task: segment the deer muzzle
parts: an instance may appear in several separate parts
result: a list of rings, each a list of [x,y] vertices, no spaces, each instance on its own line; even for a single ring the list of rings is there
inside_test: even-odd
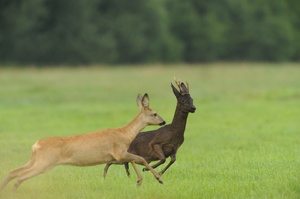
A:
[[[163,122],[159,124],[161,126],[166,124],[166,122],[164,120]]]

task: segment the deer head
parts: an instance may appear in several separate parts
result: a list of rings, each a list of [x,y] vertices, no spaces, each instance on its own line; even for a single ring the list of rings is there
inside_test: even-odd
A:
[[[173,92],[177,99],[178,104],[182,106],[185,111],[193,113],[196,111],[196,108],[193,103],[193,99],[191,97],[189,93],[189,84],[190,83],[186,82],[186,86],[183,82],[180,82],[180,80],[176,80],[175,76],[174,78],[175,82],[179,89],[179,91],[174,87],[172,83],[171,84],[171,85]]]
[[[147,93],[142,97],[140,94],[138,94],[137,99],[137,103],[140,109],[140,110],[144,117],[144,119],[148,125],[164,125],[165,123],[165,121],[153,110],[149,107],[149,97]]]

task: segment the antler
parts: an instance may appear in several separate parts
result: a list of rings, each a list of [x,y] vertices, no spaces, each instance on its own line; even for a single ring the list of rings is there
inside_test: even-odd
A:
[[[187,88],[184,84],[185,83],[180,82],[180,80],[176,80],[176,77],[174,76],[175,83],[176,83],[180,90],[180,92],[182,95],[190,93],[189,92],[189,83],[186,81]]]
[[[174,76],[175,83],[176,83],[180,90],[180,92],[182,92],[182,88],[181,85],[180,80],[176,80],[176,77]]]
[[[189,85],[188,81],[186,81],[187,89],[187,93],[189,93]]]

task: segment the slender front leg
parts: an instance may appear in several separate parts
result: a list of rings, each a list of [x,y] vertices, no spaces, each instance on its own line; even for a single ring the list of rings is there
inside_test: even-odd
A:
[[[143,178],[142,177],[134,161],[131,162],[131,163],[138,177],[138,180],[137,183],[139,187],[142,183]]]
[[[152,167],[154,169],[160,165],[165,163],[166,159],[166,158],[163,152],[161,145],[157,145],[159,144],[153,146],[153,150],[158,157],[160,161],[150,167]],[[143,168],[143,171],[149,171],[149,169],[147,168]]]
[[[171,157],[171,159],[168,165],[160,172],[158,173],[161,175],[176,161],[176,154],[173,154],[169,157]]]
[[[107,163],[104,169],[103,176],[105,180],[109,167],[113,164],[116,164],[121,165],[119,164],[124,164],[127,175],[130,176],[129,167],[128,162],[122,163],[124,162],[113,161],[115,162],[111,162]]]
[[[140,164],[142,164],[152,172],[152,173],[159,182],[159,183],[163,184],[163,182],[159,174],[145,161],[145,159],[140,156],[135,155],[131,153],[126,152],[122,155],[121,160],[121,161],[126,162],[132,162]],[[138,168],[135,168],[135,170],[137,174],[139,178],[139,180],[138,182],[142,180],[140,178],[141,176],[138,170],[136,170]],[[134,168],[134,164],[132,164],[133,166]],[[140,183],[141,185],[141,182]]]
[[[104,169],[103,176],[104,180],[105,179],[109,168],[113,163],[107,163]]]

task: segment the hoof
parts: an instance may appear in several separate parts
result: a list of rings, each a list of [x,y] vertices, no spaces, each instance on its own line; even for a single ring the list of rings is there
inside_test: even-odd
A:
[[[150,170],[146,168],[143,168],[142,170],[143,172],[148,171]]]
[[[142,182],[143,181],[138,180],[137,182],[137,186],[141,186]]]
[[[163,184],[163,182],[161,178],[159,177],[156,178],[160,184]]]

